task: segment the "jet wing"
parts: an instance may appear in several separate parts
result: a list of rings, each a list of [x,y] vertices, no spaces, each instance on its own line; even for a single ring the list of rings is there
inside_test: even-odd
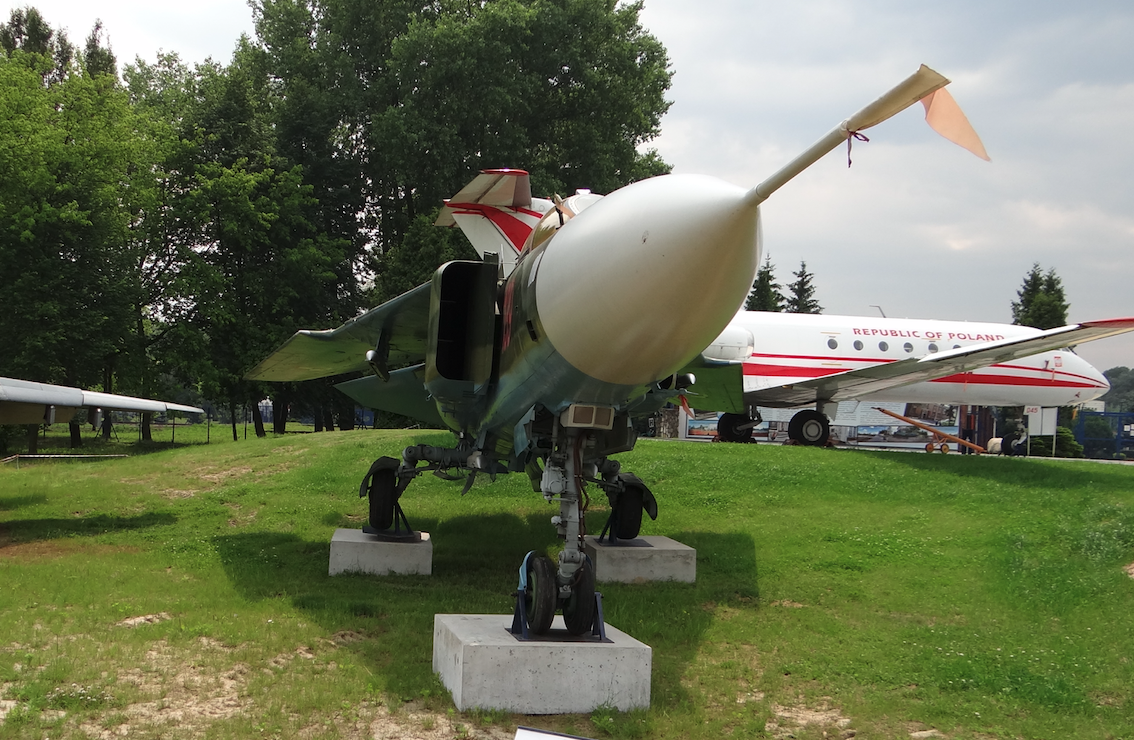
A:
[[[745,413],[746,406],[743,390],[743,366],[738,363],[714,361],[701,357],[684,367],[680,372],[692,374],[696,380],[685,392],[687,402],[694,409],[710,410],[734,413]]]
[[[0,377],[0,424],[38,424],[49,418],[48,407],[55,407],[55,419],[59,421],[70,419],[76,409],[85,407],[118,410],[165,413],[171,411],[187,413],[205,413],[201,408],[162,401],[82,390],[82,389]]]
[[[388,382],[373,375],[337,384],[334,386],[362,406],[408,416],[439,428],[444,428],[437,406],[424,387],[424,365],[418,365],[391,372]]]
[[[300,330],[244,376],[250,380],[277,381],[302,381],[367,369],[366,352],[376,349],[380,367],[424,361],[426,354],[431,284],[426,283],[348,321],[337,329],[318,331]]]
[[[857,398],[892,388],[974,370],[1000,363],[1134,330],[1134,317],[1090,322],[1043,331],[1029,337],[1000,340],[941,352],[920,358],[913,358],[786,384],[774,382],[744,393],[745,404],[749,406],[788,407],[810,404],[818,400],[842,401]]]

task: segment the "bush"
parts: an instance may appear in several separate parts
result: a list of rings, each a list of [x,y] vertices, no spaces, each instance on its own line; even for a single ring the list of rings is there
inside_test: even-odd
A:
[[[1084,447],[1077,442],[1071,429],[1064,427],[1057,427],[1055,443],[1055,457],[1068,458],[1084,458]],[[1052,457],[1052,436],[1038,436],[1031,438],[1028,455]]]

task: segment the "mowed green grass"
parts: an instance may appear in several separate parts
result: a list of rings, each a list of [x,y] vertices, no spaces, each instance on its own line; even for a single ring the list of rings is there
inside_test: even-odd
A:
[[[214,428],[213,441],[119,460],[0,466],[0,696],[9,710],[0,737],[86,737],[128,732],[130,737],[421,737],[510,736],[518,723],[592,737],[841,737],[902,738],[932,728],[951,738],[1134,738],[1134,581],[1122,569],[1134,561],[1134,471],[1125,465],[646,440],[619,460],[652,487],[662,513],[643,533],[668,535],[697,549],[697,584],[601,585],[608,622],[653,647],[652,706],[648,711],[553,717],[457,712],[431,669],[434,613],[510,613],[518,563],[529,549],[555,551],[552,510],[520,475],[480,481],[465,498],[456,484],[421,476],[402,499],[413,524],[433,535],[432,577],[327,577],[329,542],[336,527],[360,527],[365,506],[357,497],[360,478],[374,458],[420,442],[446,444],[447,434],[363,430],[228,441]],[[592,532],[606,520],[605,496],[592,490]],[[124,620],[145,616],[153,621],[125,627]]]

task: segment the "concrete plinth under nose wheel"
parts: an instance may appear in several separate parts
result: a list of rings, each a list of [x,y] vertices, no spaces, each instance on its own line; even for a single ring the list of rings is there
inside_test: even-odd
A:
[[[621,711],[649,707],[653,649],[608,624],[604,643],[588,635],[576,638],[566,635],[562,616],[556,616],[548,639],[521,640],[509,632],[512,615],[475,615],[435,614],[433,656],[433,669],[450,692],[458,710],[500,710],[523,714],[551,714],[588,713],[601,706],[612,706]]]
[[[596,537],[586,536],[585,550],[595,567],[596,582],[640,583],[658,581],[670,581],[694,583],[696,579],[696,553],[695,549],[664,536],[644,536],[612,545],[608,540],[600,543]]]
[[[333,536],[330,549],[329,576],[347,573],[359,573],[377,575],[397,574],[410,575],[431,575],[433,548],[429,533],[421,532],[421,542],[390,542],[381,540],[360,530],[339,528]]]

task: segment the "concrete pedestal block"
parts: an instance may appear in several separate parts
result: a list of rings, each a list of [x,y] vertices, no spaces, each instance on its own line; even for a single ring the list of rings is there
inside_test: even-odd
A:
[[[596,581],[604,582],[638,583],[656,581],[672,581],[694,583],[696,578],[696,550],[688,546],[663,536],[645,536],[611,545],[608,540],[600,544],[597,537],[586,536],[585,549],[595,567]]]
[[[509,633],[512,615],[467,615],[435,614],[433,657],[433,668],[451,694],[458,710],[497,709],[520,714],[549,714],[588,713],[605,704],[623,711],[650,706],[652,648],[606,624],[606,643],[589,636],[573,637],[565,632],[562,616],[557,615],[547,639],[524,641]]]
[[[432,571],[432,543],[428,533],[421,532],[421,541],[416,543],[386,542],[360,530],[339,528],[332,538],[330,551],[329,576],[345,573],[360,573],[377,575],[396,574],[430,575]]]

